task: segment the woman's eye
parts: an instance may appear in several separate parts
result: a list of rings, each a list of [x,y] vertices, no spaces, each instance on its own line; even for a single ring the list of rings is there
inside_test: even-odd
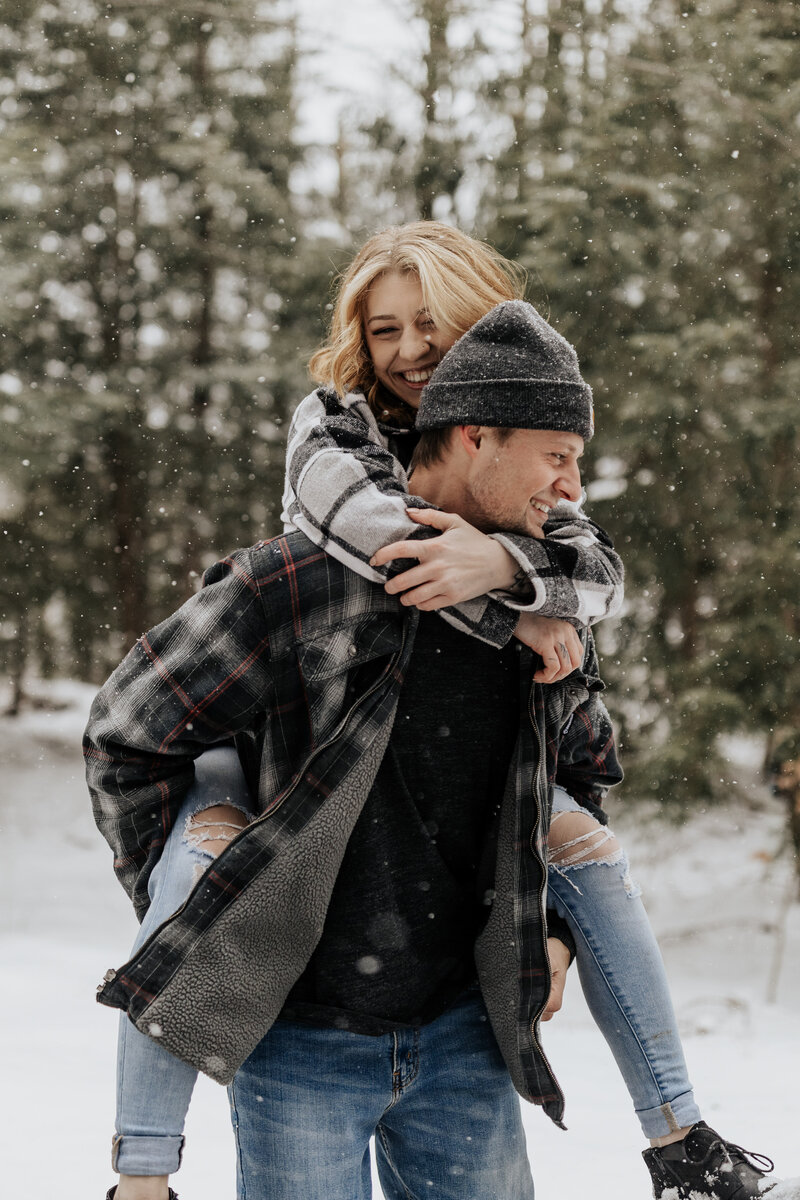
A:
[[[370,332],[372,332],[373,336],[378,336],[386,334],[395,332],[394,327],[384,327],[382,328],[374,329]]]

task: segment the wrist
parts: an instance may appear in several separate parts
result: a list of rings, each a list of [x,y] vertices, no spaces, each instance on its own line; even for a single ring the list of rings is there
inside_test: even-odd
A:
[[[525,576],[516,560],[502,544],[491,537],[490,540],[492,547],[492,566],[493,590],[511,591],[519,587],[525,580]]]

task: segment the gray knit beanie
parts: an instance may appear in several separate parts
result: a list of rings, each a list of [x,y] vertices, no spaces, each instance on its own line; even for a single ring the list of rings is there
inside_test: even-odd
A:
[[[516,300],[500,303],[472,327],[445,354],[423,392],[416,419],[417,430],[468,424],[501,427],[570,431],[589,441],[594,431],[591,388],[582,380],[575,349],[543,319],[531,304]]]

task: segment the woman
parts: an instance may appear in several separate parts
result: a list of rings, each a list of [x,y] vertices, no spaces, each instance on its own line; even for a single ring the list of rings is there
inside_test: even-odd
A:
[[[367,241],[342,279],[328,341],[311,361],[312,374],[323,386],[299,405],[289,436],[283,519],[354,570],[383,584],[404,603],[434,611],[466,633],[501,648],[513,634],[542,655],[539,682],[555,682],[581,664],[584,646],[566,619],[585,626],[615,611],[621,601],[621,568],[606,536],[572,508],[531,516],[530,536],[485,535],[453,515],[408,506],[406,470],[416,439],[412,424],[421,394],[437,364],[461,335],[499,303],[520,297],[521,275],[495,252],[443,224],[424,222],[386,231]],[[645,1153],[658,1196],[668,1185],[722,1197],[725,1174],[734,1178],[738,1198],[757,1195],[760,1172],[701,1122],[686,1072],[661,961],[624,856],[599,806],[605,787],[579,795],[556,785],[551,819],[548,927],[551,937],[575,952],[586,997],[623,1073],[651,1149]],[[115,1200],[162,1200],[169,1195],[168,1177],[180,1163],[183,1123],[196,1073],[122,1019],[120,1036],[118,1112],[113,1165],[121,1173]],[[137,945],[179,906],[204,868],[247,824],[251,803],[237,753],[220,747],[197,760],[195,781],[149,883],[151,903]],[[563,976],[555,975],[547,1019],[560,1005]],[[567,763],[555,784],[572,782]]]

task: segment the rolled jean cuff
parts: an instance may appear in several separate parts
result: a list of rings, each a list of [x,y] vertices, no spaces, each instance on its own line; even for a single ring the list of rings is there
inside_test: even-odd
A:
[[[136,1136],[116,1134],[112,1140],[112,1169],[120,1174],[138,1176],[169,1175],[175,1173],[180,1166],[185,1138],[181,1135],[151,1136]]]
[[[690,1126],[703,1119],[691,1090],[677,1097],[670,1102],[651,1109],[637,1110],[637,1116],[640,1122],[644,1136],[651,1138],[663,1137],[680,1129]]]

